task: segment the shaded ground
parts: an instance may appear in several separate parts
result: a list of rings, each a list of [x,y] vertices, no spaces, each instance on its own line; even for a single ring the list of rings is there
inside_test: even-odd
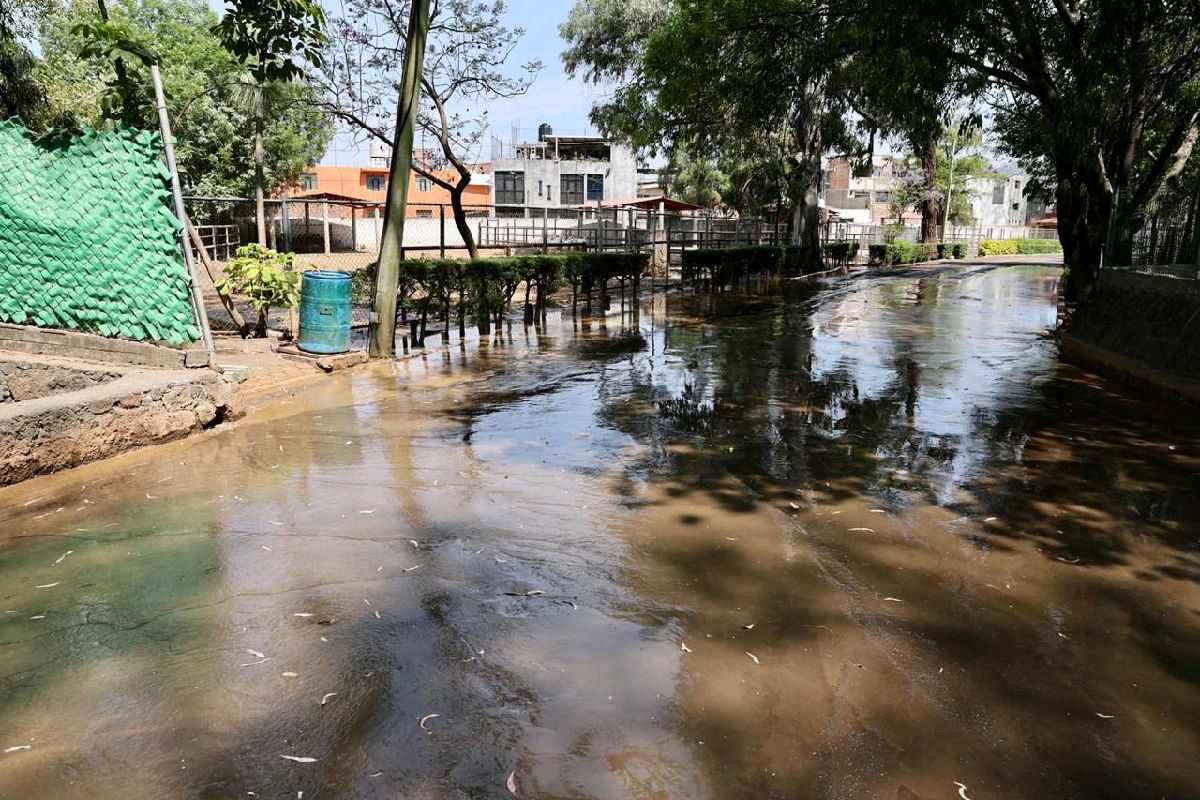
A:
[[[1200,583],[1197,428],[1191,415],[1135,397],[1057,361],[1051,340],[1057,271],[1046,267],[971,268],[786,284],[786,295],[656,298],[631,316],[510,328],[501,338],[330,380],[329,388],[234,430],[0,492],[0,747],[29,746],[0,756],[2,797],[335,797],[508,798],[508,775],[522,798],[954,798],[1003,798],[1192,797],[1200,793]]]

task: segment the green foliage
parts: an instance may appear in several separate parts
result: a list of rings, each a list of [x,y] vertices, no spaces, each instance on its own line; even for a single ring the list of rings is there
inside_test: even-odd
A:
[[[703,281],[712,288],[721,289],[727,288],[743,278],[756,274],[767,275],[789,274],[803,272],[807,265],[804,248],[796,246],[781,246],[759,245],[742,247],[688,250],[682,251],[682,276],[684,281],[694,282]]]
[[[238,292],[245,295],[254,309],[259,313],[257,334],[260,338],[266,335],[267,318],[271,308],[294,308],[299,299],[299,274],[292,271],[293,253],[282,254],[257,244],[249,244],[237,249],[235,258],[225,268],[224,276],[214,283],[215,289],[220,293],[228,296]]]
[[[307,0],[229,0],[229,7],[213,30],[225,48],[250,70],[258,84],[293,81],[303,75],[303,61],[319,67],[322,62],[322,48],[327,40],[324,30],[325,19],[323,9],[318,3]]]
[[[938,245],[930,243],[918,244],[902,241],[883,244],[873,244],[868,246],[868,263],[873,266],[890,266],[906,264],[924,263],[939,257],[938,250]]]
[[[824,247],[826,256],[833,265],[837,267],[844,267],[854,260],[857,256],[859,248],[858,242],[842,241],[828,242]]]
[[[979,254],[983,256],[998,255],[1022,255],[1059,253],[1063,251],[1061,243],[1056,239],[1040,239],[1018,238],[1020,239],[996,240],[984,240],[980,242]]]
[[[725,201],[730,188],[730,178],[709,160],[691,156],[686,149],[677,147],[672,152],[667,165],[658,171],[659,180],[664,195],[707,208],[717,207]]]
[[[246,196],[253,190],[253,149],[245,134],[251,127],[249,112],[237,102],[237,79],[245,70],[212,32],[218,18],[202,0],[109,0],[110,24],[119,27],[128,43],[158,55],[176,142],[176,156],[188,193],[216,196]],[[72,0],[54,7],[41,18],[37,48],[43,54],[33,71],[47,98],[49,124],[101,126],[112,110],[105,100],[117,78],[113,59],[100,55],[81,55],[90,44],[79,24],[94,22],[97,8],[92,0]],[[313,108],[318,96],[306,82],[270,83],[272,99],[264,139],[267,189],[295,180],[305,167],[320,160],[333,134],[333,123]],[[140,59],[123,59],[127,77],[137,95],[135,127],[156,131],[158,125],[148,71]]]
[[[938,243],[936,246],[936,258],[941,259],[950,258],[961,259],[966,257],[967,247],[965,243]]]

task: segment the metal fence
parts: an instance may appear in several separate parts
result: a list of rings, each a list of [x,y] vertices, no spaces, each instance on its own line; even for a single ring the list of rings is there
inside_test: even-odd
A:
[[[1117,269],[1164,275],[1191,280],[1200,280],[1200,189],[1192,188],[1169,195],[1148,211],[1132,212],[1126,208],[1128,194],[1119,189],[1115,192],[1104,251],[1104,268]]]
[[[636,251],[649,253],[660,274],[678,265],[684,249],[784,243],[787,225],[704,212],[673,213],[637,208],[551,208],[516,206],[468,205],[463,223],[480,256],[503,256],[526,252],[597,251]],[[317,199],[272,199],[264,202],[265,244],[273,250],[292,252],[297,270],[332,269],[356,274],[353,325],[367,325],[374,288],[368,285],[369,267],[377,261],[383,226],[384,205],[377,202]],[[208,302],[211,325],[216,332],[239,330],[236,315],[250,320],[255,315],[243,298],[234,298],[236,312],[218,302],[213,285],[241,245],[258,241],[255,202],[247,197],[186,197],[185,204],[195,232],[191,239],[199,254],[201,284]],[[450,205],[410,203],[407,207],[403,247],[404,258],[467,258],[471,254]],[[279,312],[270,320],[271,327],[287,327],[286,312]]]

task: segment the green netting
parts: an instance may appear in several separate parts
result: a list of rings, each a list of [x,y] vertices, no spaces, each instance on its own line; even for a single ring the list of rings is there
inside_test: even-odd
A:
[[[38,140],[16,120],[0,121],[0,321],[85,331],[111,337],[184,343],[200,338],[189,299],[188,280],[177,242],[179,223],[170,210],[169,176],[160,158],[159,135],[130,129],[103,132],[85,128],[80,134]]]

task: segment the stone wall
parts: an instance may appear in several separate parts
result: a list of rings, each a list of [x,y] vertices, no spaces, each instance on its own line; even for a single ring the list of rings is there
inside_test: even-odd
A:
[[[144,370],[75,391],[0,405],[0,486],[104,458],[138,447],[173,440],[240,416],[242,411],[236,384],[212,370]]]
[[[52,363],[0,360],[0,402],[7,403],[24,401],[83,389],[120,378],[122,373],[110,370],[78,368]]]
[[[1093,297],[1076,313],[1068,333],[1082,342],[1117,354],[1174,377],[1200,380],[1200,283],[1171,277],[1107,270],[1103,272]]]

